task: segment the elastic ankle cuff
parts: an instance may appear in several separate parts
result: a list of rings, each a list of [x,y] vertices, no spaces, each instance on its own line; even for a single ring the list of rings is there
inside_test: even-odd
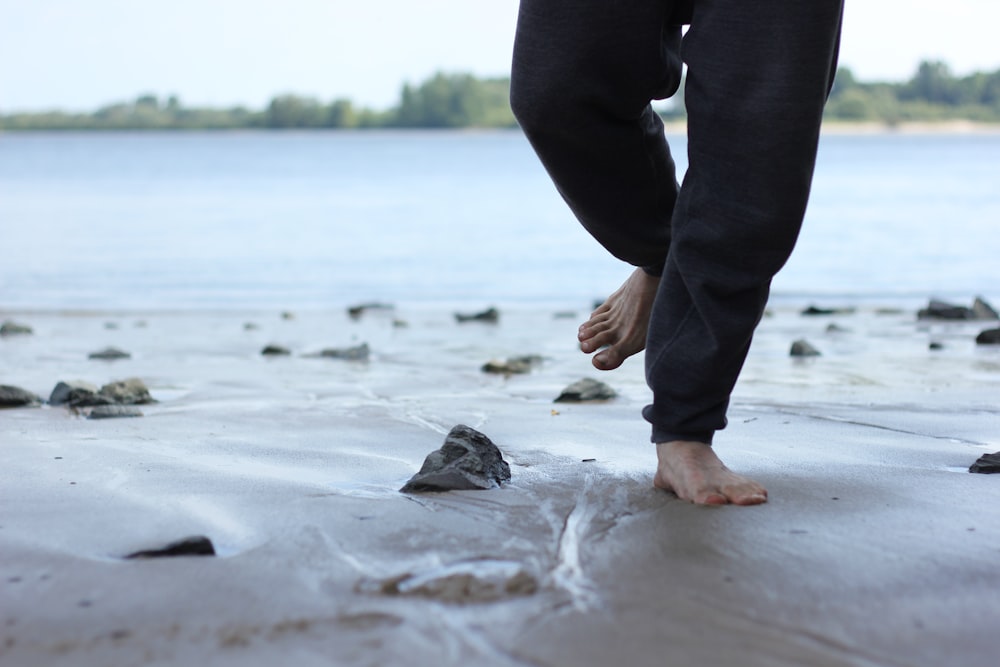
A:
[[[710,431],[694,433],[675,433],[654,428],[652,433],[651,442],[658,444],[675,441],[701,442],[711,447],[715,431]]]

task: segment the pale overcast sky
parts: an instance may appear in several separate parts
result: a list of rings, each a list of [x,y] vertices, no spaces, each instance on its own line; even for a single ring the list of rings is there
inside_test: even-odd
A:
[[[0,111],[54,109],[90,110],[110,102],[132,99],[140,93],[177,94],[186,105],[262,107],[274,94],[289,92],[329,99],[346,96],[361,105],[383,108],[396,103],[402,82],[419,82],[437,71],[467,71],[482,76],[507,75],[518,0],[499,0],[227,0],[0,0]],[[1000,49],[995,33],[1000,22],[1000,0],[848,0],[841,62],[863,80],[902,80],[909,77],[923,58],[945,60],[957,74],[1000,69]]]

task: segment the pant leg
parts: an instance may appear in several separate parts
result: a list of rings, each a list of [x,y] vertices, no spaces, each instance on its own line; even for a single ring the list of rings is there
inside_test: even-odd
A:
[[[690,29],[685,36],[682,51],[688,67],[685,95],[688,113],[689,163],[673,214],[671,244],[650,325],[646,356],[647,379],[655,397],[643,414],[653,425],[653,442],[686,439],[710,443],[715,431],[725,427],[728,402],[768,297],[771,279],[786,261],[796,241],[806,207],[815,161],[822,111],[835,72],[843,0],[696,0]]]
[[[517,25],[511,81],[511,104],[519,123],[568,205],[587,230],[616,257],[660,275],[670,244],[670,220],[678,192],[675,169],[658,115],[650,108],[650,100],[672,95],[680,84],[680,29],[673,11],[689,0],[522,0]]]

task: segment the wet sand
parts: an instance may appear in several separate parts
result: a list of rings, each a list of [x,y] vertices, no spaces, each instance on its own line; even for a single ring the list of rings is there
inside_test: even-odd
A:
[[[993,666],[1000,609],[1000,477],[965,472],[980,454],[1000,450],[1000,351],[972,343],[984,323],[917,323],[914,304],[859,304],[853,314],[803,318],[804,302],[777,303],[761,326],[716,449],[730,466],[765,483],[771,500],[758,508],[697,508],[651,487],[654,453],[638,411],[648,400],[639,359],[612,373],[598,373],[575,348],[574,333],[588,306],[578,304],[576,318],[554,318],[555,308],[502,306],[500,324],[456,324],[449,308],[405,307],[352,320],[343,312],[301,313],[286,321],[276,313],[2,313],[34,327],[34,336],[0,339],[0,380],[46,396],[58,380],[108,381],[140,376],[158,401],[139,419],[88,421],[59,406],[0,411],[0,662],[6,665],[467,665],[650,665]],[[407,496],[396,491],[458,422],[482,430],[500,447],[511,466],[512,482],[500,490]],[[198,533],[212,538],[219,556],[127,561],[121,556]],[[583,377],[601,378],[620,393],[604,404],[552,404],[563,387]],[[546,361],[531,373],[504,378],[479,371],[486,360],[539,353]],[[364,342],[372,348],[369,362],[309,358],[301,355]],[[113,344],[132,353],[130,361],[94,362],[86,354]],[[796,360],[787,351],[794,339],[807,338],[823,356]],[[269,359],[258,354],[269,342],[289,347],[292,356]],[[895,315],[876,311],[884,305],[905,306]]]

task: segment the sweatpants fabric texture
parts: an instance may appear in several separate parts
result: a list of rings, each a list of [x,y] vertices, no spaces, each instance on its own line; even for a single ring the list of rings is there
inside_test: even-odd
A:
[[[804,217],[814,169],[822,112],[836,68],[844,0],[521,0],[512,68],[511,103],[519,123],[567,204],[587,230],[613,255],[662,278],[652,313],[646,347],[646,375],[654,400],[642,413],[652,425],[652,441],[691,440],[710,443],[716,431],[725,427],[729,400],[767,301],[771,280],[792,252]],[[661,122],[649,101],[674,95],[680,85],[682,61],[688,68],[684,92],[688,118],[688,168],[680,185]],[[682,39],[681,24],[690,24]]]

